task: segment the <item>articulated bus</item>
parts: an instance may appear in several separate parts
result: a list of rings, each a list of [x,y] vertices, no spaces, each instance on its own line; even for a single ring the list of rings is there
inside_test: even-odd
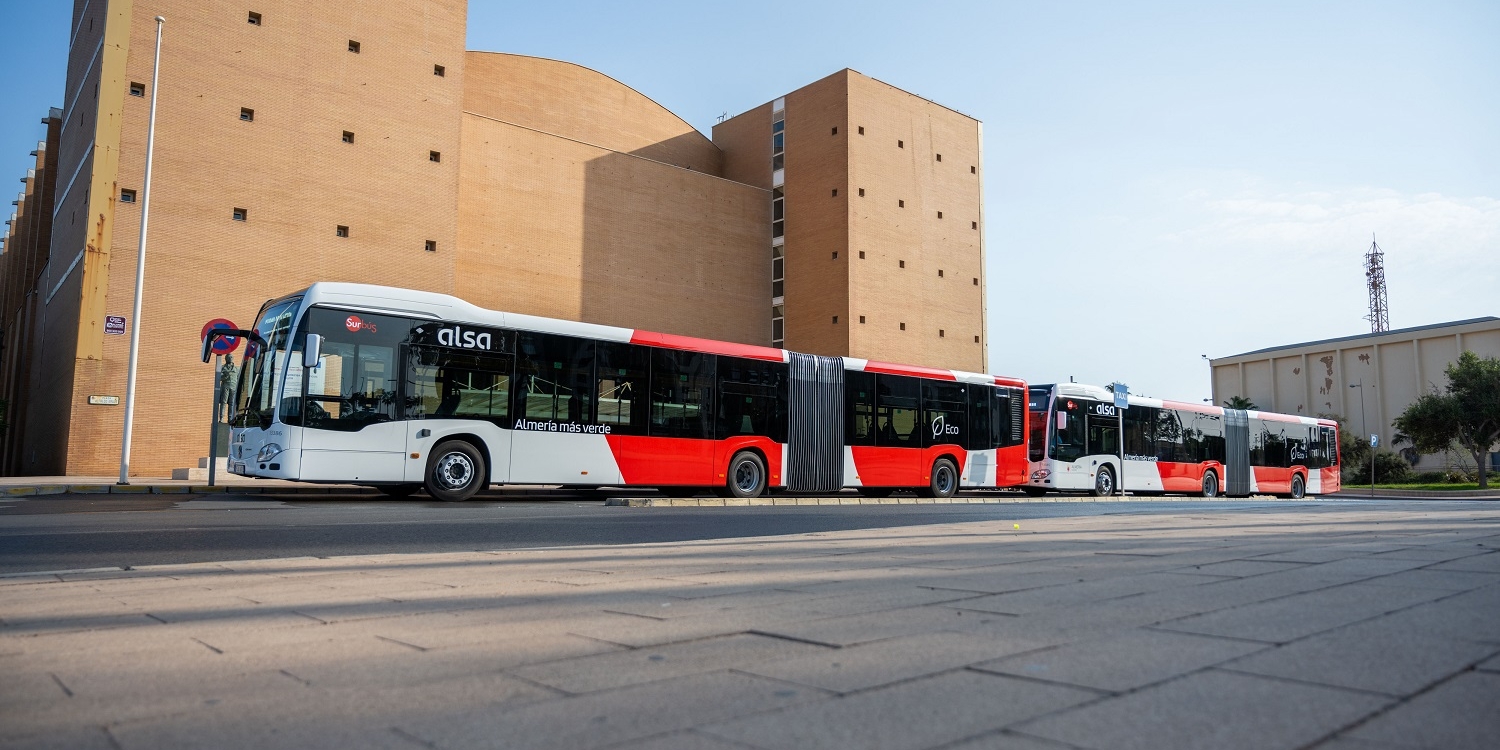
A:
[[[1026,481],[1025,382],[1011,378],[834,357],[486,310],[447,295],[359,284],[321,283],[263,305],[245,355],[231,427],[230,471],[243,476],[368,485],[397,498],[423,489],[435,499],[459,501],[492,484],[652,487],[673,495],[711,489],[732,497],[757,497],[769,489],[828,492],[850,487],[877,497],[901,488],[946,498],[961,488],[1017,487]]]
[[[1035,496],[1048,491],[1083,491],[1102,497],[1124,490],[1138,494],[1187,493],[1207,497],[1270,494],[1299,498],[1305,495],[1336,492],[1340,489],[1338,425],[1330,420],[1129,396],[1123,414],[1114,406],[1114,393],[1097,385],[1067,384],[1030,386],[1028,395],[1030,472],[1024,491]]]

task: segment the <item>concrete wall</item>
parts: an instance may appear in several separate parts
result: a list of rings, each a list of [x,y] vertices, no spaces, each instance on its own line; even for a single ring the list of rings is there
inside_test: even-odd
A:
[[[1390,423],[1423,392],[1446,387],[1445,369],[1465,349],[1481,356],[1500,357],[1500,319],[1492,318],[1415,328],[1268,350],[1212,360],[1214,401],[1219,404],[1235,396],[1247,396],[1261,409],[1309,416],[1336,414],[1352,432],[1361,435],[1379,434],[1381,446],[1390,447],[1395,431]],[[1436,458],[1423,458],[1422,467],[1436,466]]]

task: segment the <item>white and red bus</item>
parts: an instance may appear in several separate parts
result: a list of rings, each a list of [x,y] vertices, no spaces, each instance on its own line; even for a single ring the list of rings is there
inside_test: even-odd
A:
[[[422,490],[442,500],[463,500],[490,484],[653,487],[674,495],[713,489],[729,496],[755,497],[773,488],[821,492],[851,487],[877,497],[902,488],[944,498],[965,487],[986,488],[1022,485],[1027,475],[1024,381],[990,375],[794,353],[783,350],[487,310],[447,295],[359,284],[320,283],[262,306],[240,375],[229,457],[230,471],[245,476],[374,486],[394,497]]]
[[[1270,494],[1294,497],[1340,490],[1338,425],[1330,420],[1129,396],[1123,414],[1114,405],[1114,393],[1096,385],[1072,384],[1036,385],[1029,387],[1030,472],[1025,490],[1034,496],[1049,491],[1085,491],[1100,497],[1126,491],[1138,494],[1184,493],[1204,496]]]

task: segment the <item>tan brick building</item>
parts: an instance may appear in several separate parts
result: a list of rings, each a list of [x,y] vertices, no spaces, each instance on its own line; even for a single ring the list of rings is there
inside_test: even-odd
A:
[[[129,336],[105,333],[106,316],[130,316],[140,227],[149,105],[159,97],[142,320],[140,354],[133,473],[159,476],[205,453],[212,374],[196,357],[200,330],[213,317],[248,325],[261,302],[319,280],[360,281],[450,293],[491,308],[758,344],[781,343],[798,350],[975,370],[985,366],[979,122],[847,69],[719,125],[712,140],[646,96],[600,73],[565,62],[464,49],[467,3],[457,0],[346,5],[272,0],[75,0],[66,86],[0,253],[0,400],[8,401],[10,427],[0,438],[0,473],[113,475],[118,464],[123,406],[90,404],[89,396],[124,396]],[[159,91],[151,91],[157,15],[166,17]],[[783,152],[772,154],[772,123],[784,122]]]

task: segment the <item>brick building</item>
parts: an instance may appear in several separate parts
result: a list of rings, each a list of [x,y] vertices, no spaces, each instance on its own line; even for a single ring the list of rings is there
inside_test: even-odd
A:
[[[66,85],[0,253],[0,398],[9,403],[9,428],[0,438],[0,474],[114,474],[118,459],[123,407],[89,404],[90,395],[124,395],[129,336],[106,333],[105,317],[131,314],[151,94],[159,98],[142,321],[141,352],[132,468],[142,475],[161,475],[204,454],[212,374],[197,358],[200,329],[213,317],[247,325],[262,301],[321,280],[368,282],[443,292],[495,309],[809,351],[969,370],[985,369],[979,122],[847,69],[719,124],[710,139],[648,97],[598,72],[561,61],[465,50],[466,0],[342,5],[265,0],[247,4],[209,0],[75,0]],[[159,92],[151,92],[157,15],[166,17]]]

